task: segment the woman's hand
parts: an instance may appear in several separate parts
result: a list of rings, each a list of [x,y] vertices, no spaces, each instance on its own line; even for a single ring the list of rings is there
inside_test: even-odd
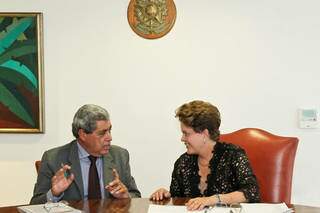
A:
[[[161,189],[156,190],[150,197],[151,200],[156,201],[157,201],[169,198],[171,197],[171,195],[169,191],[163,188],[159,188]]]
[[[185,204],[187,206],[187,210],[191,211],[196,210],[201,210],[205,207],[207,206],[211,206],[215,205],[218,202],[217,199],[213,196],[209,197],[199,197],[191,199]]]

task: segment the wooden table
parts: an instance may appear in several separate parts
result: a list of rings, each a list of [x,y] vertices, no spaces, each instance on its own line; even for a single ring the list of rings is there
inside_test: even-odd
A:
[[[113,199],[98,200],[82,201],[76,201],[70,202],[70,206],[72,206],[85,212],[92,213],[104,213],[102,212],[109,213],[147,213],[149,204],[173,205],[184,205],[187,199],[185,198],[174,198],[169,200],[158,202],[153,202],[146,198],[136,198],[132,199],[117,199],[119,200]],[[296,213],[320,213],[320,207],[314,207],[299,205],[289,205],[289,207],[293,207]],[[15,205],[10,207],[0,207],[0,213],[19,213]]]

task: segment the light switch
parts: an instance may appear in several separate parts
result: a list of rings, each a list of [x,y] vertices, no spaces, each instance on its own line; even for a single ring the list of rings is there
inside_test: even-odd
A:
[[[299,109],[299,127],[302,128],[317,128],[318,126],[319,121],[318,114],[318,110],[314,108],[303,108]]]

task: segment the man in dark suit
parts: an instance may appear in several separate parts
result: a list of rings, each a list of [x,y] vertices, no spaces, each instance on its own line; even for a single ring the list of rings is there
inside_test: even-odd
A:
[[[76,139],[69,144],[46,151],[43,155],[37,181],[34,188],[34,192],[30,204],[34,204],[50,202],[57,202],[61,200],[66,200],[95,199],[112,197],[117,198],[142,197],[131,174],[129,162],[129,154],[127,150],[115,145],[111,145],[112,136],[111,135],[111,123],[108,112],[100,106],[89,104],[81,107],[77,112],[74,117],[72,125],[72,132]],[[92,171],[95,171],[96,177],[95,185],[92,182]],[[91,163],[93,158],[95,163]],[[95,166],[93,170],[92,166]]]

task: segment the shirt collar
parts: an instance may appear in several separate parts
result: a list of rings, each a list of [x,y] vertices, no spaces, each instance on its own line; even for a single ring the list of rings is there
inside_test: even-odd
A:
[[[88,155],[89,157],[90,155],[82,146],[79,142],[80,141],[77,141],[78,151],[79,158],[80,160],[83,159],[88,159]],[[103,158],[101,157],[97,157],[97,159]]]
[[[88,158],[89,154],[90,155],[81,145],[77,140],[78,151],[79,157],[80,160],[86,158]]]

